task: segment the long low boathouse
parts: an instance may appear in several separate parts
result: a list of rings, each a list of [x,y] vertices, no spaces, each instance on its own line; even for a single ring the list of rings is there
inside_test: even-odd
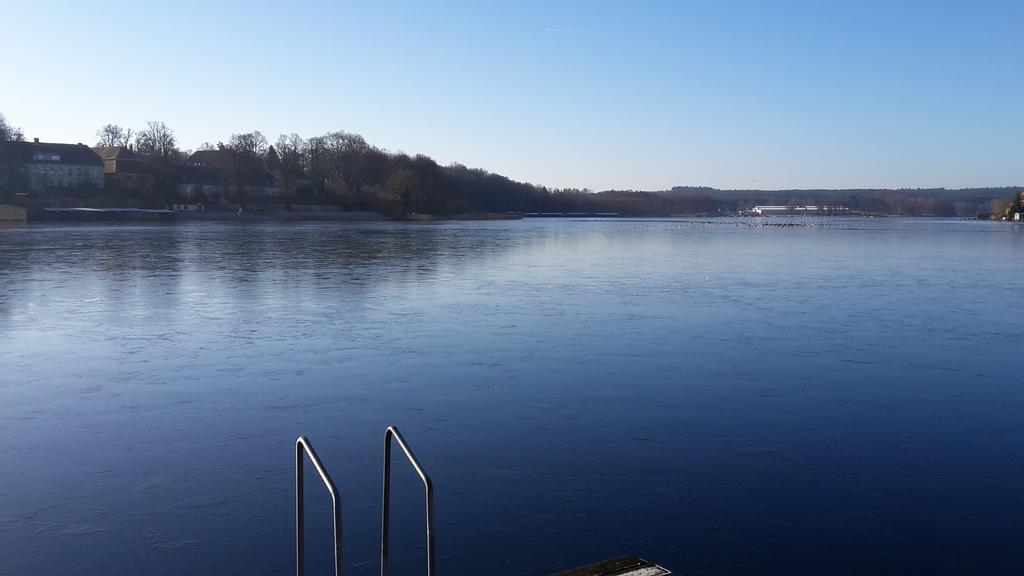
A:
[[[30,213],[30,220],[66,222],[121,221],[129,222],[144,221],[173,221],[175,213],[170,210],[131,208],[44,208],[37,212]]]
[[[617,212],[527,212],[520,215],[525,218],[615,218],[622,217],[622,214]]]

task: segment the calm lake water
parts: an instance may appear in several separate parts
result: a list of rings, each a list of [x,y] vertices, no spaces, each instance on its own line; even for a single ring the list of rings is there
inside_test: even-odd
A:
[[[688,574],[1019,574],[1024,572],[1024,265],[1024,227],[999,223],[928,220],[775,220],[799,227],[750,226],[757,220],[555,221],[321,225],[32,226],[0,228],[0,574],[151,575],[292,574],[293,568],[293,440],[309,435],[343,492],[346,568],[353,576],[376,572],[383,431],[398,424],[435,480],[439,574],[537,575],[630,552]],[[392,573],[423,574],[422,491],[411,471],[396,459]],[[325,573],[330,561],[327,498],[316,484],[309,484],[309,573]]]

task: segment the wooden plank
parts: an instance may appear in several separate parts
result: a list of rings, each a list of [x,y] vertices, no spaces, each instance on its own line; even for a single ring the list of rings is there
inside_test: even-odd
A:
[[[624,556],[560,572],[551,576],[671,576],[670,572],[662,567],[634,556]]]

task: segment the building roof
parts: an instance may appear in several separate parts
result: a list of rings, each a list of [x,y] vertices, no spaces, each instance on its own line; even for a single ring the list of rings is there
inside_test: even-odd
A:
[[[122,174],[150,174],[150,163],[152,157],[142,155],[129,148],[121,146],[114,147],[95,147],[91,149],[103,159],[106,173],[117,175]]]
[[[47,163],[67,165],[91,165],[102,166],[102,159],[89,147],[83,144],[48,143],[38,142],[9,142],[4,144],[12,147],[18,159],[26,163]]]
[[[98,146],[91,149],[104,160],[139,160],[144,158],[131,149],[123,146],[105,147],[100,147]]]
[[[199,150],[190,155],[186,161],[186,164],[194,166],[202,166],[216,168],[226,168],[231,166],[232,160],[231,152],[227,150],[219,149],[213,150]]]

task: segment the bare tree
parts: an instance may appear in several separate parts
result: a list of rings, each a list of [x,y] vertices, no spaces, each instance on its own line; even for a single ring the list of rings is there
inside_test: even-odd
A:
[[[378,192],[377,188],[387,179],[390,165],[386,152],[369,144],[360,135],[344,132],[331,132],[318,139],[323,146],[324,158],[324,187],[346,205],[366,206]]]
[[[299,181],[303,175],[304,153],[306,142],[297,134],[293,133],[289,135],[280,135],[274,147],[276,158],[274,169],[283,189],[289,206],[297,191]]]
[[[268,142],[265,136],[257,130],[249,133],[237,134],[232,135],[227,146],[233,151],[243,157],[257,159],[261,159],[267,151]]]
[[[332,179],[335,183],[335,194],[355,196],[362,184],[361,158],[371,147],[361,135],[339,131],[330,133],[325,136],[330,156],[330,163],[332,171]]]
[[[312,181],[315,196],[318,202],[325,200],[327,184],[330,174],[328,159],[328,149],[325,137],[318,136],[307,139],[304,149],[304,161],[307,172]]]
[[[233,134],[228,143],[222,149],[228,152],[230,163],[227,172],[227,176],[229,183],[234,190],[240,208],[245,209],[250,190],[265,184],[262,180],[265,174],[264,165],[265,157],[268,151],[268,142],[265,136],[259,131],[254,131],[249,133]]]
[[[9,124],[3,114],[0,112],[0,142],[17,141],[22,141],[24,138],[23,134],[20,128],[15,127]]]
[[[146,128],[142,130],[136,135],[135,140],[137,150],[142,154],[160,157],[164,158],[173,156],[177,153],[176,140],[173,131],[162,122],[148,121]]]
[[[24,175],[19,157],[15,148],[10,142],[21,142],[24,138],[21,129],[10,125],[2,114],[0,114],[0,197],[12,194],[24,184],[23,180]]]
[[[147,201],[153,205],[166,205],[174,201],[177,193],[176,189],[175,172],[177,164],[181,161],[180,153],[176,146],[176,140],[172,130],[162,122],[148,121],[146,127],[135,135],[135,143],[137,151],[143,155],[149,157],[147,164],[154,180],[156,196]]]
[[[131,142],[134,132],[130,129],[123,128],[115,124],[106,124],[97,131],[96,135],[98,139],[97,146],[106,147],[111,147],[128,146]]]

